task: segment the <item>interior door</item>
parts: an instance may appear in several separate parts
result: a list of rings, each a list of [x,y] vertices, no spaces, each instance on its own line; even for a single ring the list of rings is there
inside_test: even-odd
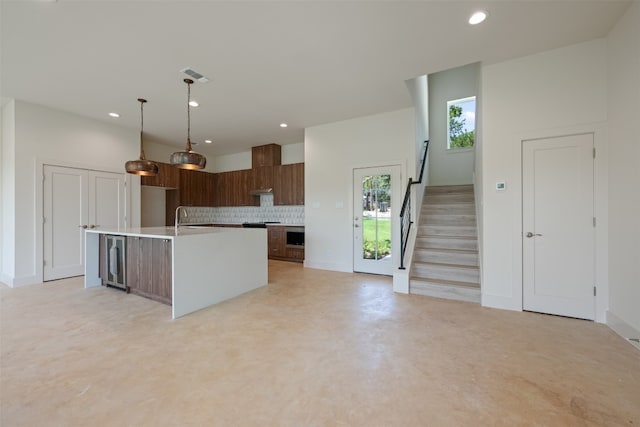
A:
[[[354,201],[353,230],[354,271],[377,274],[392,275],[399,252],[399,221],[401,170],[399,165],[371,168],[359,168],[353,170]]]
[[[89,191],[88,195],[89,207],[88,213],[89,215],[89,228],[98,228],[121,229],[125,227],[125,214],[126,210],[125,201],[125,178],[123,174],[95,171],[89,171]]]
[[[43,201],[44,217],[43,232],[44,262],[43,281],[55,280],[84,274],[85,228],[108,228],[119,229],[125,227],[125,188],[125,179],[123,174],[47,165],[44,166]]]
[[[523,141],[523,309],[533,311],[594,320],[595,310],[594,283],[594,248],[595,232],[594,227],[593,134],[584,134]]]
[[[84,230],[88,222],[88,170],[69,168],[44,165],[44,207],[43,241],[44,253],[44,281],[55,280],[61,278],[84,275]]]

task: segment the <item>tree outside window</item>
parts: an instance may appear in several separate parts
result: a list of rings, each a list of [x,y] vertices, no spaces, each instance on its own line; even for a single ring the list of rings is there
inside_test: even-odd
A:
[[[468,97],[447,102],[448,117],[447,132],[448,149],[470,148],[473,147],[475,139],[475,115],[476,97]]]

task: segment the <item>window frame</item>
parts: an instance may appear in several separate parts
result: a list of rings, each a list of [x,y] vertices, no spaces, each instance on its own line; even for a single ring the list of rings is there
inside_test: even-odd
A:
[[[469,147],[451,147],[450,134],[450,128],[449,111],[451,105],[459,104],[473,100],[474,102],[474,117],[477,110],[476,108],[477,104],[477,96],[474,95],[466,97],[450,100],[446,102],[446,148],[447,152],[461,152],[473,150],[475,146],[476,125],[475,118],[473,129],[474,134],[473,145]]]

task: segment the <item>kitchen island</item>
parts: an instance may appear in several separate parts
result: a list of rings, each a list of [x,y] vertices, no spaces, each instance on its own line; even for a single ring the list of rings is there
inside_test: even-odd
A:
[[[122,263],[126,271],[126,289],[143,296],[169,303],[172,307],[172,315],[174,319],[266,285],[268,281],[267,246],[267,233],[265,229],[180,226],[177,230],[173,227],[155,227],[116,229],[100,229],[86,230],[85,263],[85,288],[95,287],[103,285],[107,261],[103,258],[109,249],[105,247],[100,248],[101,236],[122,236],[126,239],[125,256],[126,262]],[[161,248],[147,251],[148,257],[137,257],[137,253],[146,243],[149,248]],[[165,272],[167,285],[164,293],[158,283],[163,278],[156,276]]]

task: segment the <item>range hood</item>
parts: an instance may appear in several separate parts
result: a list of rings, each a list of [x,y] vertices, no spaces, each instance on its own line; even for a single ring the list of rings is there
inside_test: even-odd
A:
[[[266,188],[262,189],[257,189],[251,190],[249,191],[250,195],[258,196],[260,195],[267,194],[271,194],[273,193],[273,189],[271,188]]]

